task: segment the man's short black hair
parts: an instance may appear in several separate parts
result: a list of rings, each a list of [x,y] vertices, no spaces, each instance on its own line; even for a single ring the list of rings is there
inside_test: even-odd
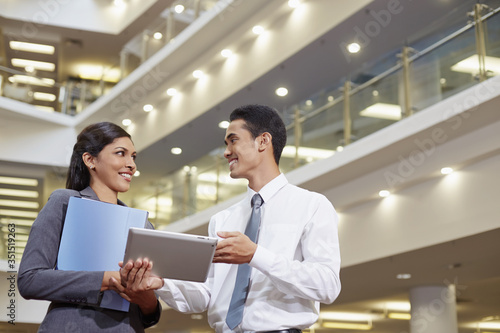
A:
[[[263,133],[266,132],[270,133],[272,137],[272,142],[274,157],[277,164],[279,165],[279,161],[284,147],[286,143],[287,139],[286,127],[281,117],[275,109],[264,105],[253,104],[239,107],[234,110],[233,111],[230,116],[230,121],[241,119],[245,121],[245,127],[252,135],[254,139]]]

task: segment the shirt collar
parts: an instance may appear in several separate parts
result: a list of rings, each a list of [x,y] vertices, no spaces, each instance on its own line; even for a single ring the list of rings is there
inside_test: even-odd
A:
[[[258,192],[261,196],[264,202],[264,203],[268,201],[283,187],[288,184],[288,181],[283,173],[281,173],[268,183]],[[247,198],[250,202],[256,192],[249,187],[247,189]]]

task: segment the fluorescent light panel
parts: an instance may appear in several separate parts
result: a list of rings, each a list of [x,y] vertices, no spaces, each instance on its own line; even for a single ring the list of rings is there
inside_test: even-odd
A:
[[[55,47],[50,45],[41,44],[24,42],[16,41],[10,41],[9,44],[10,48],[14,50],[21,51],[52,55],[55,51]]]
[[[458,72],[467,73],[474,75],[479,74],[479,59],[477,53],[457,63],[451,67],[451,70]],[[486,70],[491,71],[495,75],[500,75],[500,58],[488,56],[485,56],[485,64]]]
[[[376,118],[391,120],[395,120],[396,121],[401,119],[401,107],[398,105],[383,103],[376,103],[359,112],[361,116]]]
[[[39,203],[37,202],[30,201],[12,200],[8,200],[0,199],[0,206],[4,206],[22,208],[34,209],[38,209],[39,207]]]
[[[55,112],[55,111],[54,107],[48,106],[36,105],[32,105],[34,106],[38,109],[43,111],[50,112]]]
[[[39,194],[37,191],[24,190],[20,190],[10,189],[0,188],[0,195],[7,196],[19,197],[32,198],[38,198]]]
[[[321,312],[319,317],[323,320],[342,321],[368,321],[373,319],[373,315],[368,314],[364,313],[348,312],[338,312],[334,311],[336,312]]]
[[[55,70],[55,64],[53,63],[24,59],[16,58],[12,58],[11,61],[12,65],[16,67],[31,67],[37,70],[49,71],[51,72]]]
[[[120,80],[121,72],[119,68],[106,69],[99,65],[78,65],[75,69],[79,76],[83,79],[94,80],[99,81],[102,79],[103,81],[116,83]]]
[[[305,158],[306,157],[310,157],[318,159],[324,159],[334,155],[335,151],[331,150],[315,148],[305,147],[299,147],[298,149],[299,157]],[[286,157],[291,158],[295,157],[296,151],[296,147],[288,145],[283,148],[282,156]]]
[[[56,96],[54,94],[48,93],[38,92],[34,92],[33,97],[35,100],[52,102],[56,100]]]
[[[34,221],[32,220],[10,219],[12,218],[0,218],[0,224],[6,225],[11,224],[15,224],[16,226],[25,227],[31,227]]]
[[[359,330],[370,330],[372,327],[372,325],[367,323],[368,324],[360,323],[352,323],[332,322],[323,322],[322,325],[323,327],[328,328],[346,329]]]
[[[14,210],[0,209],[0,215],[4,215],[8,216],[19,217],[36,218],[38,214],[37,212],[30,212],[26,211]]]
[[[29,236],[30,235],[20,235],[16,233],[15,238],[16,242],[16,246],[18,241],[27,241]],[[6,234],[5,232],[3,236],[4,239],[8,239],[9,237],[9,232],[10,231],[6,230]],[[4,231],[3,229],[2,227],[2,231]]]
[[[496,321],[494,322],[481,322],[478,324],[480,329],[489,329],[500,330],[500,322]]]
[[[38,180],[36,179],[24,178],[12,177],[8,177],[0,176],[0,183],[3,184],[15,185],[30,186],[38,186]]]
[[[39,78],[26,75],[21,75],[17,74],[10,77],[9,76],[9,81],[13,83],[18,83],[30,85],[45,86],[50,86],[48,87],[54,86],[55,82],[55,80],[47,78]]]
[[[390,312],[389,312],[387,316],[387,317],[391,319],[406,320],[410,320],[411,318],[411,314],[409,313]]]

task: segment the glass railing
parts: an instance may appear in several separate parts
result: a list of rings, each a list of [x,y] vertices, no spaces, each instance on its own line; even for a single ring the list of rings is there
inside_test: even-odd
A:
[[[137,35],[124,45],[119,55],[119,62],[110,67],[104,68],[97,68],[98,73],[92,73],[92,78],[69,78],[62,82],[58,82],[53,78],[58,76],[52,72],[43,77],[42,71],[38,73],[32,68],[8,67],[0,65],[0,96],[30,104],[42,111],[53,112],[58,112],[72,116],[78,114],[100,97],[107,94],[119,81],[127,76],[161,49],[171,43],[190,25],[206,12],[213,10],[220,10],[224,5],[225,1],[213,0],[185,0],[174,3],[155,18]]]
[[[332,89],[326,89],[287,109],[282,115],[287,127],[288,141],[280,162],[280,168],[285,173],[309,163],[332,156],[342,150],[344,146],[356,141],[462,91],[500,73],[500,48],[500,22],[499,7],[494,8],[477,5],[473,8],[480,14],[475,20],[470,14],[470,22],[463,24],[439,40],[431,38],[432,44],[426,44],[417,39],[413,46],[402,46],[400,50],[389,52],[388,57],[357,73],[352,73],[350,77],[363,77],[368,79],[352,82],[348,79],[340,80]],[[223,157],[223,146],[175,172],[164,177],[158,182],[154,192],[134,199],[133,206],[151,211],[151,220],[158,228],[208,208],[246,191],[246,181],[229,179],[227,163]],[[484,69],[480,70],[480,61],[484,61]],[[482,50],[479,46],[482,40],[485,46]]]

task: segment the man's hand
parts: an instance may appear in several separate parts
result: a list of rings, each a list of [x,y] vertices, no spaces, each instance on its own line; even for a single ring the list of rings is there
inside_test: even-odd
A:
[[[122,297],[132,303],[138,304],[144,314],[149,314],[155,311],[157,302],[154,290],[162,287],[164,282],[160,277],[152,275],[151,271],[154,264],[147,259],[139,259],[134,262],[131,260],[124,265],[122,261],[118,263],[121,268],[119,274],[120,282],[115,277],[111,277],[109,283],[116,292]]]
[[[223,240],[218,242],[213,261],[214,263],[218,263],[241,264],[250,262],[257,248],[257,244],[253,243],[248,237],[240,232],[218,232],[218,236],[224,238]]]
[[[120,270],[120,278],[121,286],[128,289],[133,292],[139,292],[158,289],[163,286],[163,279],[152,274],[153,263],[146,258],[142,259],[140,258],[134,262],[130,259],[124,266],[123,262],[119,262]]]

